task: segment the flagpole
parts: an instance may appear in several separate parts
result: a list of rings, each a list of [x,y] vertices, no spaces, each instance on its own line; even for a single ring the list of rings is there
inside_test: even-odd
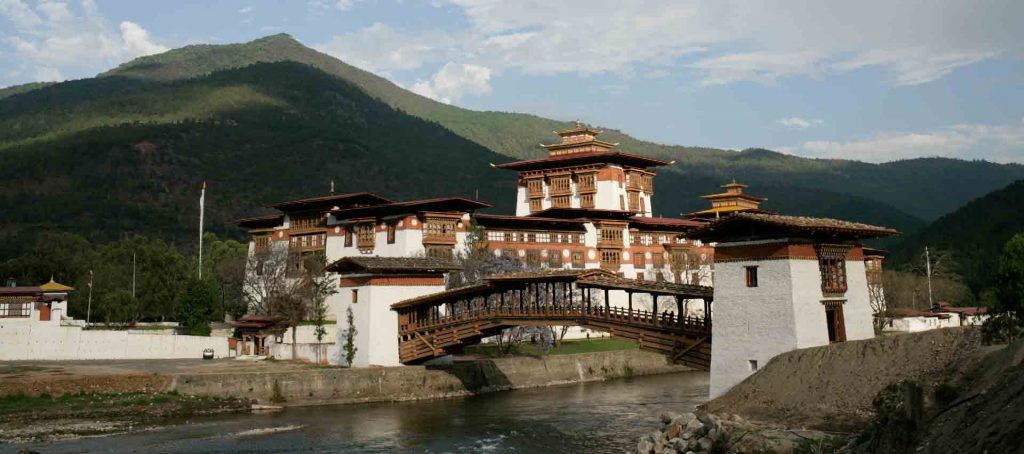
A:
[[[199,203],[200,207],[199,216],[199,242],[198,265],[198,276],[201,281],[202,277],[202,256],[203,234],[204,211],[206,182],[204,181],[202,186],[200,199]]]

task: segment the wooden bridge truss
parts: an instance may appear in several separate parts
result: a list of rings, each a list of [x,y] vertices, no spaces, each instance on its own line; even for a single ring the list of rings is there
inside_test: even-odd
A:
[[[400,360],[407,365],[460,351],[467,345],[478,343],[482,338],[497,335],[504,329],[516,326],[560,326],[571,325],[607,332],[613,337],[635,341],[643,349],[665,354],[674,362],[705,370],[710,367],[711,347],[711,322],[709,317],[712,294],[712,287],[626,279],[604,270],[555,270],[543,272],[519,273],[492,276],[483,283],[407,300],[391,305],[398,314]],[[703,300],[705,318],[685,317],[684,308],[687,300]],[[650,294],[653,303],[650,311],[633,308],[633,295]],[[612,307],[609,293],[614,291],[624,291],[627,296],[627,307]],[[594,291],[603,293],[603,299],[594,302]],[[674,312],[658,310],[674,304]]]

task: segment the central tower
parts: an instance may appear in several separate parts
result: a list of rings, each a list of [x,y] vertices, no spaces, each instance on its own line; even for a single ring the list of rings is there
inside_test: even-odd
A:
[[[669,164],[660,160],[614,151],[615,144],[596,139],[600,132],[577,121],[573,128],[557,132],[561,139],[560,144],[542,145],[548,152],[549,157],[496,165],[497,168],[519,171],[516,210],[516,216],[526,216],[553,208],[566,208],[608,210],[630,212],[642,217],[652,217],[653,174],[652,168]]]

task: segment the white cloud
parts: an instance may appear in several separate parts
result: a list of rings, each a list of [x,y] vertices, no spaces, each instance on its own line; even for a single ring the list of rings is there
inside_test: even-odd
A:
[[[12,23],[17,27],[23,29],[35,27],[42,23],[42,19],[24,2],[20,0],[0,0],[0,15]]]
[[[795,129],[805,129],[823,124],[823,120],[817,119],[806,119],[798,117],[791,117],[787,118],[778,119],[777,123],[788,128]]]
[[[240,14],[247,14],[251,13],[254,9],[252,6],[246,6],[238,10],[239,15]]]
[[[845,141],[805,141],[797,150],[794,146],[785,148],[797,154],[826,158],[852,159],[873,162],[881,162],[918,157],[945,157],[967,159],[983,159],[999,162],[1024,162],[1024,124],[1011,123],[1007,125],[993,125],[961,124],[930,131],[883,133],[869,137]]]
[[[34,74],[36,80],[63,80],[68,72],[77,74],[84,71],[97,71],[139,56],[166,51],[167,47],[156,42],[143,27],[134,22],[125,21],[116,26],[108,22],[99,12],[94,2],[90,0],[82,0],[78,13],[65,2],[41,2],[33,8],[26,3],[18,0],[0,0],[0,16],[15,25],[16,30],[11,32],[0,32],[0,45],[6,45],[18,58],[24,74]]]
[[[326,43],[316,47],[321,51],[334,56],[348,63],[370,71],[379,72],[416,69],[426,62],[445,60],[456,56],[451,51],[456,41],[442,32],[424,32],[413,34],[398,30],[382,23],[376,23],[368,27],[358,31],[336,36]]]
[[[801,77],[820,78],[870,67],[882,68],[896,86],[931,82],[962,67],[1002,55],[1019,56],[1024,50],[1024,27],[1016,27],[1013,18],[1024,16],[1024,3],[1017,0],[993,0],[982,7],[958,0],[867,0],[860,2],[829,0],[796,4],[785,0],[758,2],[711,2],[696,0],[667,0],[640,2],[595,2],[591,0],[544,1],[446,0],[463,11],[467,26],[456,32],[411,32],[377,24],[361,31],[337,36],[322,47],[336,56],[354,58],[357,65],[376,71],[415,69],[424,64],[458,60],[499,70],[516,69],[528,74],[595,73],[631,74],[638,62],[697,73],[700,87],[747,81],[770,84],[784,78]],[[430,51],[416,51],[416,58],[408,58],[412,46]],[[384,27],[391,35],[378,36]]]
[[[151,39],[147,31],[134,22],[125,21],[120,24],[121,33],[125,48],[129,55],[148,55],[167,51],[168,47],[154,43]]]
[[[457,103],[464,95],[482,95],[490,93],[492,88],[490,84],[491,70],[485,67],[469,64],[459,64],[448,62],[428,81],[418,81],[409,89],[416,93],[449,104]]]
[[[336,0],[332,1],[318,0],[310,0],[307,4],[310,9],[319,10],[326,10],[332,8],[344,11],[351,9],[354,5],[356,0]]]

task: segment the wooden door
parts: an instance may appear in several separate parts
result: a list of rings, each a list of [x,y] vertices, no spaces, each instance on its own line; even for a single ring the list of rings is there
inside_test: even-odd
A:
[[[830,307],[826,307],[826,319],[829,343],[840,342],[846,341],[845,324],[843,313],[843,306],[838,304]]]

